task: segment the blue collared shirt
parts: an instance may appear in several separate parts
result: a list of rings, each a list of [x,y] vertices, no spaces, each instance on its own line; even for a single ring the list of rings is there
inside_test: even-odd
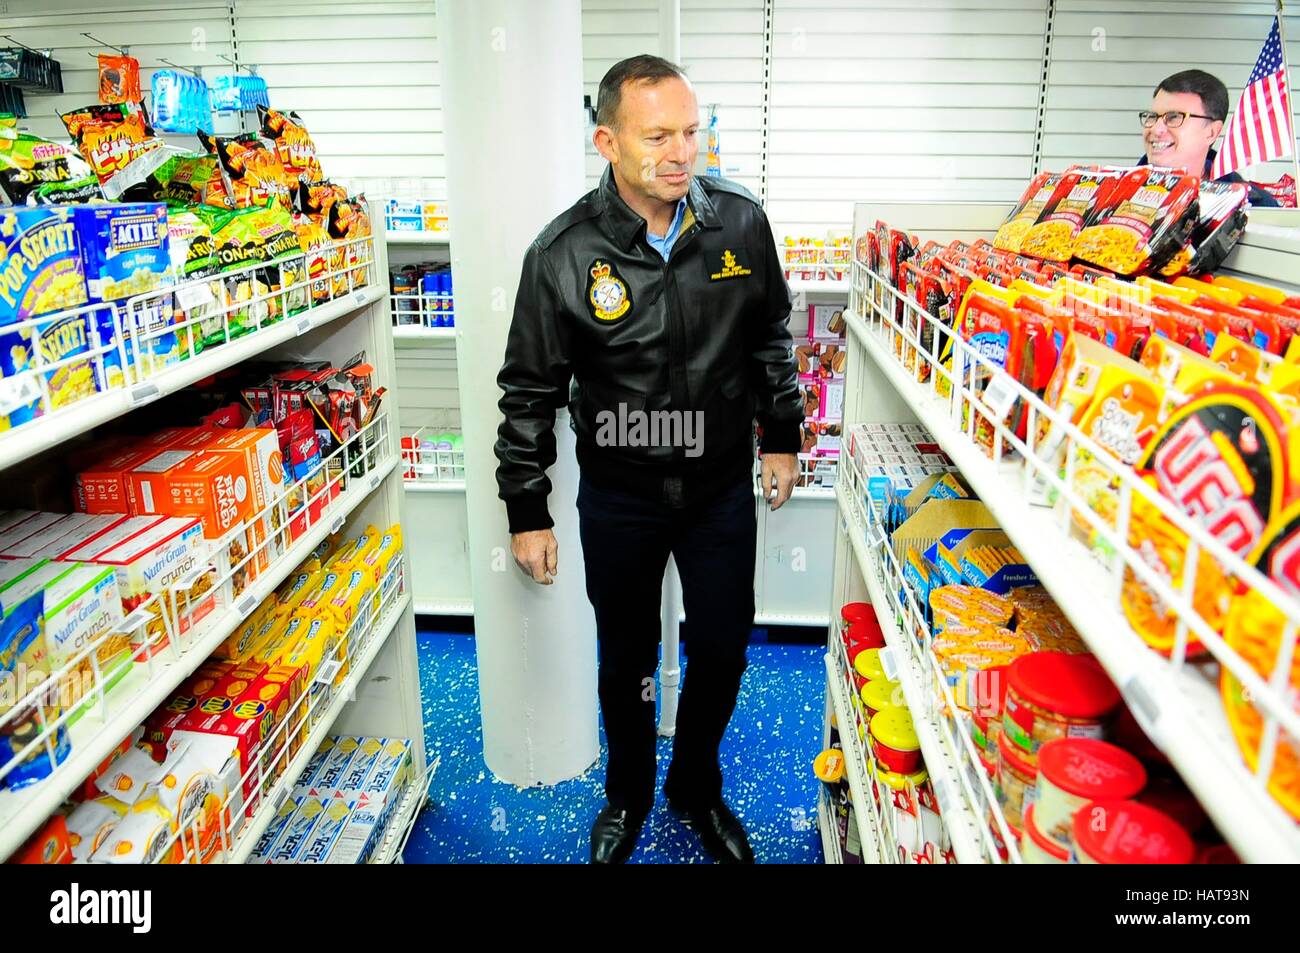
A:
[[[673,220],[664,236],[657,236],[651,233],[647,226],[646,237],[652,248],[659,252],[666,262],[669,258],[672,247],[679,236],[687,204],[686,197],[679,200]]]

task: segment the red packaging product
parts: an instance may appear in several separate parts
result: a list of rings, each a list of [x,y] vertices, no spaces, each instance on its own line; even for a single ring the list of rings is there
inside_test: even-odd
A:
[[[1211,351],[1219,334],[1225,333],[1247,343],[1253,343],[1254,333],[1254,323],[1249,316],[1236,307],[1204,295],[1196,299],[1193,305],[1180,304],[1183,310],[1194,308],[1201,313],[1206,332],[1207,343]]]
[[[1104,205],[1114,188],[1118,176],[1112,171],[1073,170],[1066,173],[1037,220],[1026,233],[1019,251],[1037,258],[1055,262],[1067,262],[1072,256],[1075,239],[1094,219],[1095,211]]]
[[[1191,238],[1199,213],[1198,199],[1200,178],[1177,170],[1142,167],[1125,174],[1106,199],[1098,205],[1096,216],[1077,234],[1073,248],[1074,258],[1124,276],[1159,272]]]
[[[1021,251],[1026,234],[1039,219],[1043,211],[1063,189],[1068,190],[1069,184],[1065,182],[1066,176],[1061,173],[1048,173],[1044,172],[1034,177],[1005,221],[999,228],[993,242],[995,247],[1017,253]]]
[[[1208,356],[1211,348],[1207,335],[1204,319],[1209,316],[1190,306],[1186,306],[1176,300],[1162,296],[1156,296],[1150,304],[1153,333],[1160,334],[1200,355]]]
[[[1163,278],[1172,279],[1184,274],[1198,275],[1213,272],[1219,267],[1244,233],[1247,222],[1246,205],[1250,188],[1243,182],[1211,182],[1201,182],[1198,199],[1199,215],[1191,239],[1159,272]]]
[[[75,503],[78,511],[93,514],[130,512],[130,487],[129,475],[135,467],[145,463],[157,454],[153,449],[128,450],[107,458],[77,474],[75,480]]]
[[[1112,278],[1113,276],[1108,272],[1097,269],[1081,264],[1075,264],[1070,268],[1068,273],[1070,276],[1088,284],[1096,284],[1099,278]]]

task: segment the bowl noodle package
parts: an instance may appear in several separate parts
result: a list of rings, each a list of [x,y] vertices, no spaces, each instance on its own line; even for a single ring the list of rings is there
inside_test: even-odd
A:
[[[1076,169],[1067,172],[1034,224],[1026,231],[1019,250],[1025,254],[1052,262],[1063,263],[1070,260],[1076,236],[1093,220],[1096,210],[1103,206],[1116,186],[1119,174],[1115,169]]]
[[[1295,494],[1290,466],[1295,430],[1284,407],[1266,393],[1246,386],[1214,382],[1171,415],[1147,447],[1138,468],[1181,511],[1227,549],[1247,560],[1264,541],[1266,528]],[[1128,542],[1175,591],[1182,588],[1189,541],[1186,533],[1135,495]],[[1137,632],[1151,647],[1167,656],[1174,648],[1178,615],[1127,569],[1121,603],[1126,616]],[[1195,611],[1216,631],[1223,631],[1233,587],[1225,570],[1213,557],[1200,550],[1196,565]],[[1188,657],[1205,651],[1192,631],[1188,631]]]
[[[1218,269],[1244,233],[1247,222],[1246,204],[1249,194],[1249,186],[1243,182],[1221,182],[1207,181],[1201,183],[1199,194],[1199,215],[1191,238],[1159,272],[1162,277],[1170,279],[1186,274],[1195,275],[1211,273]]]
[[[1078,233],[1073,249],[1074,256],[1084,262],[1124,276],[1132,276],[1147,272],[1158,273],[1191,238],[1199,214],[1198,193],[1201,179],[1178,170],[1142,167],[1126,174],[1104,202],[1099,205],[1096,217]]]
[[[1263,594],[1252,587],[1234,597],[1227,616],[1225,640],[1265,681],[1271,678],[1283,646],[1282,641],[1287,628],[1287,617]],[[1300,563],[1296,557],[1300,540],[1300,504],[1293,503],[1270,523],[1251,562],[1292,598],[1300,598]],[[1228,667],[1224,665],[1221,676],[1221,693],[1229,723],[1249,768],[1255,772],[1259,763],[1265,723],[1258,708],[1252,704],[1244,687]],[[1290,737],[1284,730],[1279,733],[1275,759],[1268,785],[1269,792],[1295,819],[1300,820],[1300,739]],[[1300,688],[1300,652],[1293,647],[1287,685],[1293,696]]]
[[[996,234],[993,243],[993,247],[1015,253],[1020,252],[1026,234],[1039,218],[1045,207],[1052,202],[1058,190],[1062,188],[1068,189],[1070,185],[1064,173],[1040,173],[1031,182]]]

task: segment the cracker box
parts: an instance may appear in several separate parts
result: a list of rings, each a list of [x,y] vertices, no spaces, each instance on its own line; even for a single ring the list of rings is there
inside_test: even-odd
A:
[[[180,471],[183,466],[197,458],[198,452],[192,449],[167,449],[134,466],[127,477],[128,506],[132,515],[168,514],[171,506],[171,492],[168,481],[171,473]]]
[[[296,862],[302,864],[321,864],[329,862],[332,853],[347,829],[355,806],[355,802],[341,799],[327,802],[301,854]]]
[[[173,304],[170,294],[152,295],[132,304],[129,299],[154,292],[171,284],[171,262],[165,204],[157,203],[124,203],[118,204],[77,206],[75,220],[84,259],[86,287],[90,302],[120,302],[126,367],[121,366],[121,357],[113,350],[104,356],[109,386],[116,386],[138,359],[140,374],[151,374],[180,361],[179,342],[172,326]],[[101,339],[106,342],[114,333],[109,309],[102,309],[100,321]]]
[[[280,506],[275,506],[286,491],[286,476],[277,433],[273,428],[254,428],[225,432],[217,435],[208,446],[208,453],[235,453],[243,459],[253,492],[255,511],[261,513],[271,507],[270,512],[259,519],[258,533],[264,538],[270,539],[270,544],[260,551],[257,560],[259,572],[284,553],[283,539],[280,533]]]
[[[119,515],[117,521],[109,528],[84,541],[70,546],[56,557],[62,561],[93,561],[94,557],[121,544],[158,524],[166,518],[161,516],[131,517],[123,517]]]
[[[329,801],[308,797],[293,800],[298,804],[294,814],[285,826],[280,835],[265,856],[265,862],[273,864],[285,864],[298,863],[304,852],[319,819],[329,805]]]
[[[309,793],[313,796],[332,797],[339,788],[353,758],[360,747],[360,743],[356,737],[339,737],[328,753],[312,781]]]
[[[367,864],[382,840],[384,832],[395,810],[395,803],[359,802],[352,808],[346,825],[327,862],[331,864]]]
[[[379,761],[385,739],[361,737],[357,737],[358,747],[336,789],[329,791],[322,791],[322,796],[329,795],[337,798],[350,799],[359,799],[367,790],[367,782]]]
[[[334,736],[327,736],[312,755],[306,766],[299,776],[294,789],[295,794],[308,794],[315,778],[339,739]]]
[[[275,816],[266,828],[251,852],[251,859],[256,862],[264,862],[268,859],[271,848],[283,833],[303,802],[307,799],[302,796],[293,796],[285,799]]]
[[[122,521],[125,517],[115,514],[92,515],[76,513],[65,515],[39,532],[0,553],[0,558],[56,558],[70,548],[92,540]]]
[[[0,208],[0,329],[55,312],[83,307],[88,300],[81,253],[71,209],[47,206],[30,208]],[[30,377],[18,377],[38,360],[47,363],[83,353],[91,347],[93,329],[84,315],[25,328],[0,331],[0,375],[12,383],[8,398],[0,408],[0,431],[26,423],[43,414],[38,383]],[[102,379],[96,376],[93,361],[72,364],[48,375],[54,405],[68,404],[93,392]],[[41,330],[39,346],[32,330]]]
[[[111,568],[86,564],[49,563],[49,567],[68,567],[56,580],[46,585],[45,598],[46,638],[51,657],[51,669],[58,669],[71,662],[75,655],[93,643],[100,643],[94,655],[98,658],[105,688],[110,687],[126,674],[125,662],[129,657],[128,640],[119,633],[115,634],[123,618],[123,608],[116,577]],[[66,704],[69,708],[84,695],[83,688],[94,683],[91,657],[87,656],[70,675],[66,685],[71,689]]]
[[[92,562],[114,569],[126,611],[133,611],[154,594],[165,593],[179,580],[202,563],[205,557],[202,527],[196,518],[169,517],[160,519],[150,527],[119,544],[96,555]],[[216,609],[217,603],[211,572],[202,574],[186,595],[178,595],[177,604],[183,611],[177,613],[177,624],[181,634],[188,632]],[[154,655],[168,644],[165,627],[156,619],[131,635],[133,651],[140,649],[148,637]],[[161,599],[152,605],[158,608]]]
[[[78,511],[92,514],[111,513],[126,514],[130,509],[129,476],[135,467],[145,463],[157,454],[153,449],[128,449],[108,456],[78,473],[75,479],[75,504]]]
[[[7,863],[44,865],[53,864],[71,864],[73,859],[69,833],[65,816],[55,813],[13,856]]]
[[[63,514],[51,513],[37,513],[31,518],[24,520],[7,530],[0,533],[0,552],[6,552],[12,548],[20,546],[26,539],[44,531],[61,520]]]

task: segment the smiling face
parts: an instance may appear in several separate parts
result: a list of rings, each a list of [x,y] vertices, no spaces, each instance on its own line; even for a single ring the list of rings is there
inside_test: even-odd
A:
[[[699,108],[695,93],[688,82],[678,77],[655,82],[635,81],[623,85],[615,125],[597,127],[594,140],[597,149],[612,165],[622,194],[629,190],[644,201],[656,203],[675,203],[687,194],[698,151]]]
[[[1191,114],[1177,128],[1169,128],[1163,119],[1158,119],[1154,126],[1143,130],[1147,159],[1153,165],[1186,169],[1190,174],[1202,175],[1208,153],[1223,128],[1223,121],[1196,118],[1208,114],[1200,96],[1194,93],[1174,93],[1161,89],[1155,96],[1150,110],[1161,115],[1173,111]]]

